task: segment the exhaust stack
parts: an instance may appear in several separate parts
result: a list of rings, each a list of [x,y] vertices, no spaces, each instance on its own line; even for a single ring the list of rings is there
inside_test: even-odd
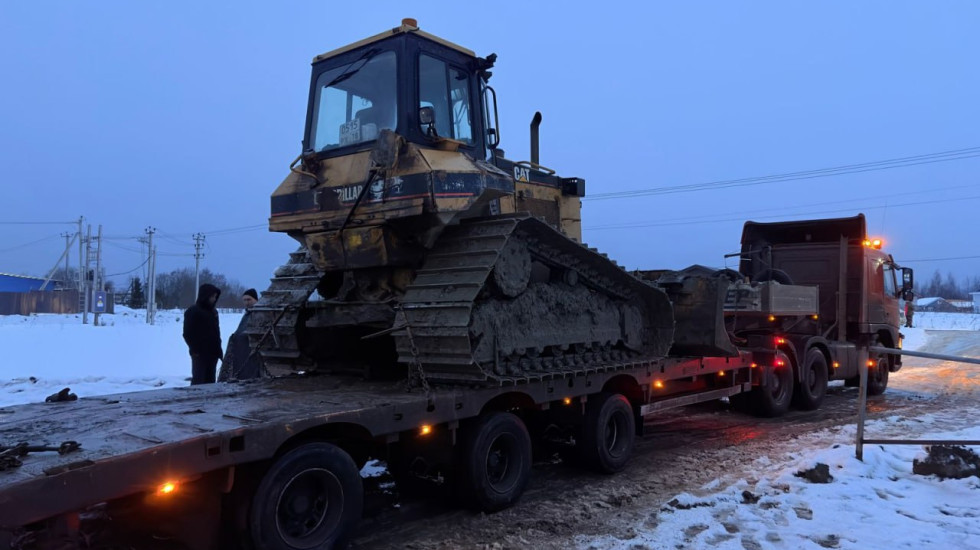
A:
[[[530,156],[530,163],[535,166],[539,165],[539,127],[542,120],[542,115],[538,110],[535,114],[531,122],[530,129],[530,145],[531,149]]]

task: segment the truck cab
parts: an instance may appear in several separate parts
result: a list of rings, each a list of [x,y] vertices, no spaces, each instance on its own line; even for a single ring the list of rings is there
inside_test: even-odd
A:
[[[784,284],[817,286],[819,298],[818,314],[806,323],[795,325],[800,330],[809,330],[815,335],[801,345],[800,355],[806,354],[806,347],[819,346],[828,353],[828,363],[835,366],[830,374],[831,379],[853,379],[858,373],[860,350],[875,345],[898,348],[901,344],[899,306],[899,299],[913,287],[913,271],[896,264],[892,256],[881,250],[881,240],[868,238],[864,214],[848,218],[768,223],[747,222],[743,229],[740,272],[753,281],[773,281]],[[888,355],[883,365],[890,373],[901,367],[900,355]]]

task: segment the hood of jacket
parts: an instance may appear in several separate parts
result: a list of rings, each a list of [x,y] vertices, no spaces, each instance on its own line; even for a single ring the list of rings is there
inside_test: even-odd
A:
[[[215,306],[209,303],[209,299],[213,294],[220,298],[221,290],[215,286],[211,284],[206,283],[199,286],[198,297],[195,304],[207,309],[213,309]]]

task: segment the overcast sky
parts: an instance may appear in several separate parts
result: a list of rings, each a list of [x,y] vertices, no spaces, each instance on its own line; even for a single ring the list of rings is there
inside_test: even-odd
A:
[[[422,29],[486,55],[499,54],[491,83],[497,91],[503,149],[515,161],[529,158],[528,125],[535,110],[543,112],[540,162],[564,175],[586,178],[588,195],[583,206],[584,240],[629,268],[681,268],[694,263],[724,266],[723,254],[737,250],[742,222],[867,214],[871,234],[885,237],[887,248],[924,283],[936,269],[962,279],[979,275],[980,141],[980,3],[970,1],[672,2],[393,2],[37,2],[0,3],[0,272],[43,275],[58,261],[71,223],[84,215],[86,224],[104,225],[106,271],[122,283],[143,262],[138,238],[153,226],[159,247],[158,271],[194,266],[192,234],[206,234],[204,266],[261,290],[295,245],[287,235],[268,233],[269,198],[300,151],[312,56],[397,26],[403,17],[415,17]],[[745,181],[736,186],[664,193],[663,189],[854,165],[825,177]],[[602,198],[599,194],[649,190],[646,194]]]

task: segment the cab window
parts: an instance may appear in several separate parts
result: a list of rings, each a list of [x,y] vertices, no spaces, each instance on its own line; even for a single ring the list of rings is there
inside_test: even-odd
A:
[[[466,72],[433,57],[422,54],[419,60],[419,89],[420,107],[430,107],[434,113],[434,123],[432,127],[421,129],[431,135],[455,139],[468,144],[473,144],[471,100],[469,92],[469,78]]]
[[[310,142],[315,151],[323,151],[375,140],[382,129],[395,129],[397,120],[396,79],[396,55],[391,50],[367,55],[358,60],[324,72],[318,76],[315,92]]]
[[[893,297],[897,296],[898,292],[897,287],[895,270],[891,264],[885,263],[882,265],[882,269],[884,280],[884,291],[885,295]]]

